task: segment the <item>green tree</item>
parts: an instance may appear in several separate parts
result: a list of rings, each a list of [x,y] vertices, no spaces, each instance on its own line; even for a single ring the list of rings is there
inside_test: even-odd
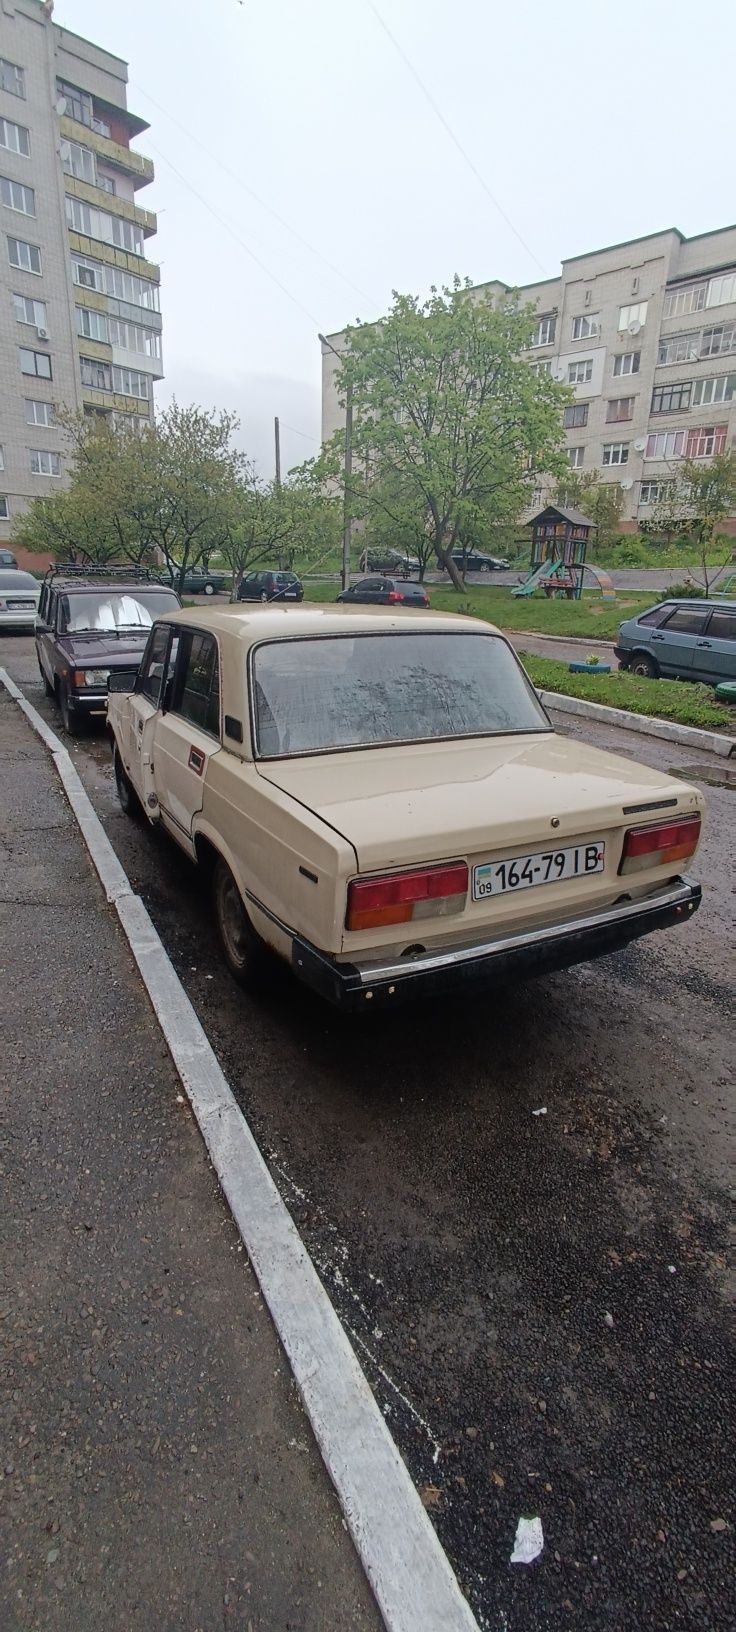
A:
[[[350,496],[359,515],[371,485],[399,482],[417,517],[426,511],[429,537],[435,557],[459,589],[463,583],[450,557],[463,529],[481,512],[493,523],[515,519],[540,471],[562,472],[561,408],[570,394],[547,374],[533,372],[520,356],[531,343],[535,314],[511,296],[499,303],[471,292],[471,285],[456,279],[451,289],[434,290],[425,304],[412,296],[395,295],[390,312],[379,323],[348,328],[337,382],[343,401],[352,387],[354,469],[369,473],[354,482]],[[341,484],[345,434],[337,433],[318,462],[323,475]]]
[[[703,587],[707,596],[731,560],[733,545],[723,537],[723,560],[712,569],[713,554],[718,545],[720,530],[725,520],[736,512],[736,454],[731,452],[713,456],[707,463],[700,460],[684,459],[680,467],[680,479],[686,499],[688,519],[687,530],[697,555],[697,569],[702,575]]]
[[[364,546],[366,550],[381,551],[391,549],[416,561],[419,568],[419,578],[422,583],[428,567],[435,555],[429,508],[421,495],[401,477],[392,471],[381,480],[374,481],[366,488]]]
[[[621,518],[624,506],[624,492],[619,482],[601,481],[595,472],[584,473],[570,469],[559,479],[554,494],[554,502],[565,507],[576,509],[587,515],[596,527],[596,540],[606,551],[614,544],[620,532]]]

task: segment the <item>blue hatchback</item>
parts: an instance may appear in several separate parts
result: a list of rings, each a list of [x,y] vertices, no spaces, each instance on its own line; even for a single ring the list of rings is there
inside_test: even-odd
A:
[[[665,677],[696,681],[714,685],[736,679],[736,605],[712,600],[672,600],[664,601],[635,618],[621,624],[615,651],[621,667],[632,673],[653,678]]]

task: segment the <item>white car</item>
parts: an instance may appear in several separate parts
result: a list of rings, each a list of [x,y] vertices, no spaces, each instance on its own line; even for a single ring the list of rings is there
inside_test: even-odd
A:
[[[41,588],[41,583],[29,573],[16,568],[0,568],[0,629],[12,629],[34,631]]]

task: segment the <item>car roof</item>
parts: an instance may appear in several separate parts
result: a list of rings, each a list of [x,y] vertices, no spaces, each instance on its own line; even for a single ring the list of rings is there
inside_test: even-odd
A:
[[[11,589],[21,586],[32,586],[40,590],[40,583],[32,574],[21,569],[7,567],[0,561],[0,587]]]
[[[364,605],[301,603],[292,607],[272,602],[258,607],[239,602],[208,609],[191,608],[166,615],[165,622],[207,630],[248,646],[266,639],[318,635],[353,634],[357,627],[366,634],[406,630],[409,619],[413,628],[457,633],[469,630],[497,635],[501,632],[484,620],[470,618],[459,614],[433,612],[427,609],[412,610]]]
[[[680,607],[703,609],[736,607],[736,602],[725,598],[721,599],[700,597],[690,597],[664,596],[660,601],[636,616],[644,616],[656,606],[670,605]]]
[[[126,580],[121,578],[79,579],[75,577],[55,577],[46,581],[53,589],[96,592],[112,591],[119,592],[138,592],[148,590],[171,592],[170,586],[151,579]]]

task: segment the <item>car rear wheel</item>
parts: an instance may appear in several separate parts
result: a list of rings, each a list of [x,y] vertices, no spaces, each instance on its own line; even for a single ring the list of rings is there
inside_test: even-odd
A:
[[[81,729],[82,723],[72,708],[68,687],[65,681],[61,681],[59,685],[58,700],[64,729],[71,736],[79,736]]]
[[[247,913],[237,884],[225,861],[218,856],[212,872],[212,890],[216,925],[224,957],[233,976],[242,986],[248,986],[257,979],[263,964],[264,946],[254,930]]]
[[[260,595],[260,599],[262,603],[268,602],[269,596],[267,591],[263,590]]]
[[[113,765],[117,791],[120,804],[124,814],[132,819],[137,818],[141,811],[141,806],[134,788],[125,771],[116,745],[113,752]]]
[[[205,595],[210,596],[214,595],[214,586],[210,583],[206,583],[204,587],[204,591]]]
[[[658,667],[654,659],[644,653],[639,652],[632,655],[627,666],[630,673],[641,677],[658,678],[659,674]]]

